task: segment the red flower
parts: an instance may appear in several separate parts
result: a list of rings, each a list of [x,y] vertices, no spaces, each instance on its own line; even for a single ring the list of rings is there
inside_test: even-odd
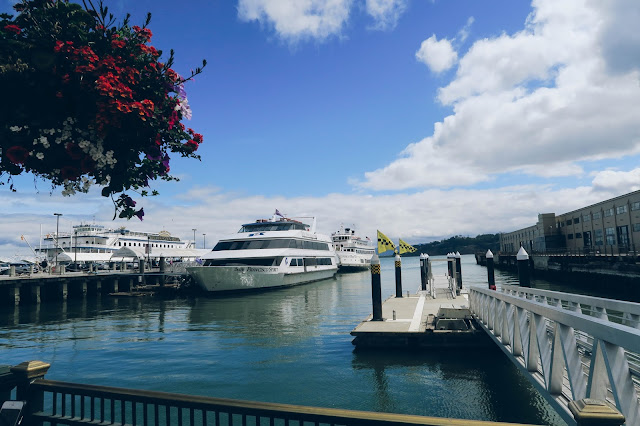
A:
[[[198,143],[193,140],[189,140],[183,145],[189,149],[193,152],[197,150],[199,146]]]
[[[80,171],[76,168],[71,166],[64,166],[61,170],[61,176],[63,180],[76,180],[78,179],[80,175]]]
[[[86,156],[82,159],[81,164],[81,169],[82,173],[89,173],[94,171],[95,169],[95,161],[91,158],[92,157]]]
[[[112,40],[111,44],[112,48],[124,48],[126,44],[124,41],[118,40]]]
[[[4,27],[4,29],[5,31],[12,32],[16,34],[20,34],[21,32],[21,28],[18,26],[13,24],[9,24]]]
[[[84,154],[80,147],[77,145],[73,143],[70,142],[66,144],[65,148],[67,153],[72,159],[77,160],[83,158]]]
[[[27,159],[29,155],[29,151],[21,146],[13,146],[7,149],[6,155],[9,160],[10,161],[15,164],[23,164]]]

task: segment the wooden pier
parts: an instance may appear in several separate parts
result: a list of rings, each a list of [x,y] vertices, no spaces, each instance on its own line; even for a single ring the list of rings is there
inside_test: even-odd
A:
[[[6,306],[28,304],[37,304],[45,301],[64,300],[71,298],[79,299],[102,294],[125,295],[137,295],[143,292],[159,294],[175,291],[177,285],[173,283],[184,274],[152,270],[147,270],[143,272],[131,270],[114,270],[87,273],[87,272],[47,273],[42,272],[17,276],[0,275],[0,303]]]
[[[432,347],[445,348],[472,347],[488,347],[492,345],[491,340],[477,324],[470,311],[468,297],[464,290],[458,294],[455,278],[443,277],[429,278],[429,290],[421,290],[414,294],[390,296],[382,305],[382,320],[374,320],[372,314],[350,333],[355,337],[352,343],[359,348],[389,348],[393,347],[416,348]]]

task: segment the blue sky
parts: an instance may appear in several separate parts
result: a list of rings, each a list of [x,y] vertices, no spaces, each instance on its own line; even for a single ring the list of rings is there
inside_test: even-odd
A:
[[[88,221],[146,231],[166,230],[183,238],[193,238],[192,228],[197,228],[198,247],[205,232],[208,247],[223,235],[236,231],[240,223],[271,215],[276,208],[290,215],[317,215],[319,230],[329,234],[343,223],[373,237],[377,228],[392,238],[417,243],[453,236],[507,231],[534,224],[538,213],[561,213],[640,188],[640,111],[640,38],[635,27],[640,18],[640,4],[636,0],[590,1],[448,0],[249,0],[171,2],[164,0],[105,0],[117,18],[131,12],[133,25],[142,23],[147,12],[151,12],[152,45],[166,52],[175,49],[175,70],[184,75],[206,58],[209,64],[203,74],[185,86],[194,117],[186,124],[204,135],[200,161],[173,159],[171,171],[182,181],[154,183],[162,195],[141,200],[146,212],[145,221],[111,222],[113,211],[110,201],[99,196],[99,191],[67,197],[28,176],[18,179],[18,194],[0,186],[0,258],[28,252],[19,235],[37,242],[41,223],[47,233],[55,227],[54,212],[61,212],[64,227]],[[2,0],[0,11],[9,11],[14,1]]]

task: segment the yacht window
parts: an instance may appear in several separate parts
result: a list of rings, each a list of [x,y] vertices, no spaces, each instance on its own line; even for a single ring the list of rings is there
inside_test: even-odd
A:
[[[279,266],[279,264],[282,259],[281,257],[276,257],[272,258],[249,258],[227,259],[208,259],[204,261],[204,266]]]

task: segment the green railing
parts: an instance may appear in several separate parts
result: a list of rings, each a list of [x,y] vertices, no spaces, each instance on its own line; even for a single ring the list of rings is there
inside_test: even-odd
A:
[[[449,426],[463,425],[478,426],[499,424],[494,422],[444,418],[314,407],[262,402],[234,400],[191,395],[70,383],[43,379],[50,365],[39,361],[30,361],[0,371],[0,401],[11,398],[27,401],[27,411],[22,425],[117,425],[193,426],[200,425],[231,426],[331,426],[335,425],[354,426],[418,425]]]
[[[179,394],[78,384],[38,379],[31,383],[29,393],[34,405],[30,424],[73,425],[99,424],[132,425],[176,425],[257,426],[358,425],[367,426],[372,425],[488,425],[496,423],[489,422],[346,410],[216,398]]]

